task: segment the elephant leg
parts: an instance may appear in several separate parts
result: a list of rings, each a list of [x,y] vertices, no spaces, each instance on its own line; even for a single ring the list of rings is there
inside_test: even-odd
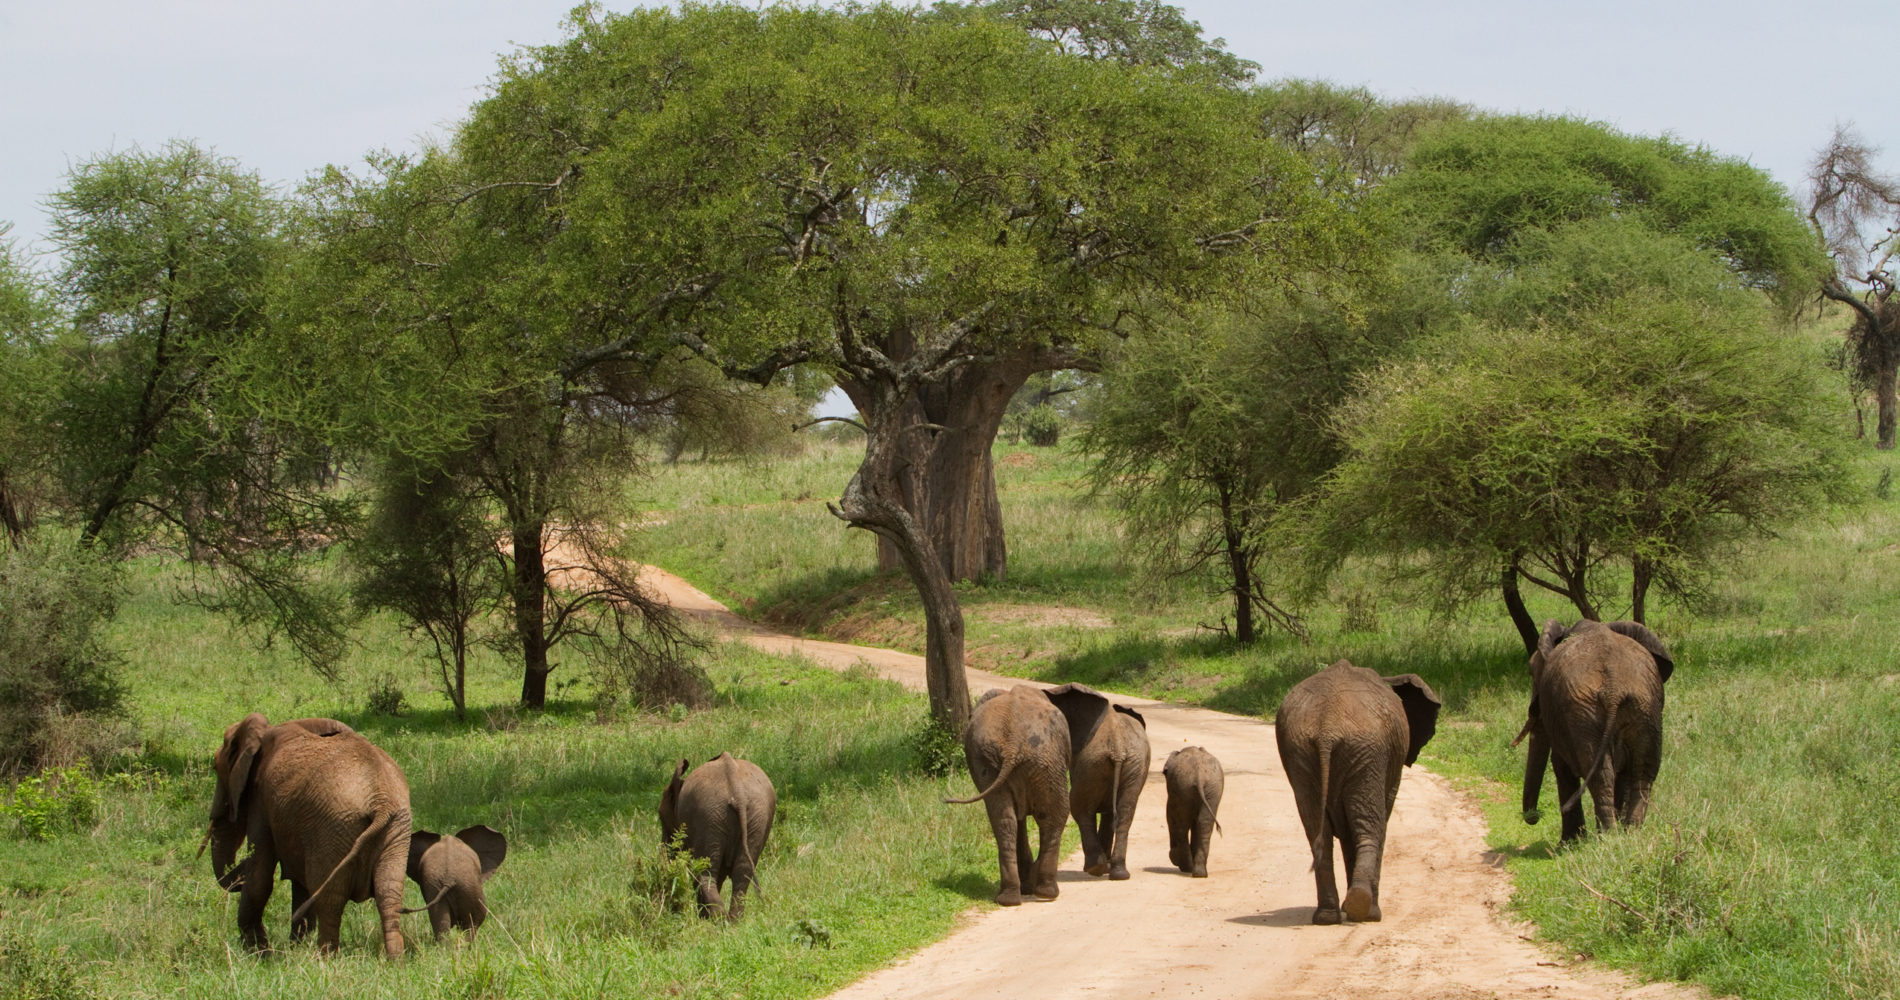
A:
[[[290,941],[297,942],[304,938],[314,926],[314,919],[310,913],[305,912],[302,918],[293,921],[290,932]],[[291,880],[291,901],[293,914],[302,909],[310,896],[308,888],[302,882]]]
[[[430,908],[429,911],[434,940],[441,941],[450,931],[454,925],[453,916],[446,898]]]
[[[397,958],[403,954],[405,947],[400,921],[405,886],[407,859],[407,838],[392,838],[386,841],[371,874],[371,899],[378,911],[385,958]]]
[[[1020,887],[1032,887],[1036,885],[1039,855],[1030,839],[1029,830],[1030,815],[1024,814],[1018,817],[1015,825],[1016,847],[1016,862]]]
[[[1317,898],[1317,906],[1312,923],[1324,925],[1338,924],[1342,920],[1333,857],[1333,843],[1335,838],[1330,836],[1322,838],[1316,836],[1316,831],[1309,829],[1309,836],[1314,838],[1313,859]]]
[[[1166,815],[1169,832],[1169,861],[1184,873],[1192,870],[1194,854],[1193,832],[1198,821],[1190,817],[1188,808],[1183,796],[1171,795],[1166,806]]]
[[[1108,866],[1099,813],[1094,802],[1077,797],[1071,800],[1071,812],[1075,819],[1084,853],[1084,869],[1087,874],[1097,876],[1108,874]]]
[[[1592,803],[1598,831],[1603,832],[1614,830],[1618,824],[1616,788],[1619,782],[1613,762],[1606,755],[1602,765],[1592,774],[1585,776]]]
[[[1204,809],[1196,818],[1191,833],[1191,846],[1190,855],[1192,878],[1208,878],[1207,865],[1211,837],[1214,831],[1215,818],[1212,810]]]
[[[713,859],[712,867],[699,878],[696,888],[696,896],[699,913],[702,917],[715,918],[724,916],[725,909],[721,894],[728,875],[719,859]]]
[[[1356,922],[1379,922],[1382,916],[1377,899],[1383,841],[1383,824],[1369,819],[1349,820],[1347,827],[1348,834],[1341,842],[1345,855],[1349,891],[1344,902],[1345,915]]]
[[[740,859],[733,869],[731,902],[728,912],[728,919],[735,922],[744,914],[744,895],[753,886],[755,879],[755,868],[749,856]]]
[[[1037,856],[1034,892],[1037,897],[1046,900],[1054,900],[1059,894],[1057,871],[1061,852],[1060,847],[1061,837],[1069,819],[1057,810],[1045,816],[1041,815],[1036,816],[1040,845],[1040,849]]]
[[[1560,756],[1552,755],[1552,767],[1561,811],[1561,828],[1560,843],[1569,843],[1583,836],[1585,829],[1583,806],[1577,792],[1581,783],[1576,774]]]
[[[257,844],[245,872],[238,907],[238,925],[244,945],[253,952],[262,953],[269,951],[268,937],[263,922],[263,915],[272,891],[277,868],[277,861],[270,847]]]
[[[1131,877],[1126,864],[1129,834],[1141,791],[1146,779],[1146,772],[1129,767],[1121,778],[1116,797],[1116,806],[1112,818],[1112,838],[1108,842],[1108,873],[1111,880],[1126,880]],[[1106,827],[1103,832],[1106,839],[1111,835]]]
[[[1026,841],[1026,835],[1021,828],[1014,804],[1005,793],[992,796],[985,803],[998,853],[1000,874],[999,891],[994,900],[1001,906],[1020,906],[1022,883],[1018,849],[1019,842]]]
[[[317,923],[319,953],[323,955],[334,955],[339,949],[341,919],[346,902],[341,893],[332,892],[319,899],[314,907]]]

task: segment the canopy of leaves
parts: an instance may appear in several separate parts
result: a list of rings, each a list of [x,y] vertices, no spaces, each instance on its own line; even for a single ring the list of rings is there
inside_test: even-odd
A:
[[[1068,52],[1135,65],[1189,69],[1223,85],[1237,86],[1250,81],[1260,65],[1227,52],[1224,39],[1204,40],[1199,23],[1189,20],[1180,8],[1153,0],[985,0],[977,8],[1008,21],[1035,36],[1049,40]]]

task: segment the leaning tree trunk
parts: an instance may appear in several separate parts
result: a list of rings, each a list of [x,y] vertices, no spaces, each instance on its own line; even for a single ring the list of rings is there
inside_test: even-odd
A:
[[[524,673],[521,703],[525,708],[540,709],[545,706],[548,666],[546,631],[546,573],[542,523],[533,522],[515,525],[512,533],[513,553],[512,595],[518,636],[523,653]]]
[[[1229,565],[1232,592],[1235,603],[1235,639],[1240,644],[1251,644],[1255,639],[1255,629],[1253,621],[1253,594],[1254,584],[1249,550],[1243,528],[1233,506],[1231,491],[1222,485],[1219,489],[1219,504],[1222,521],[1223,538]]]
[[[968,364],[940,383],[920,387],[902,408],[898,424],[943,427],[926,454],[910,453],[895,475],[903,506],[915,520],[952,581],[972,581],[987,577],[1002,580],[1006,573],[1007,553],[991,452],[1010,400],[1037,368],[1024,358]],[[879,534],[878,567],[886,572],[904,568],[905,555],[892,536]],[[867,388],[843,379],[840,383],[862,414],[870,412]]]
[[[1520,635],[1527,656],[1534,655],[1538,647],[1540,632],[1523,599],[1519,586],[1518,560],[1521,556],[1515,556],[1504,566],[1501,576],[1501,591],[1507,611]]]

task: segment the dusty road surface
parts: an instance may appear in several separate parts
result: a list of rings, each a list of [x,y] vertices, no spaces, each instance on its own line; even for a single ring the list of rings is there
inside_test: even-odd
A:
[[[1417,766],[1407,770],[1392,818],[1381,885],[1382,923],[1320,927],[1309,924],[1316,898],[1309,853],[1279,761],[1271,725],[1255,719],[1116,695],[1144,715],[1153,749],[1152,770],[1131,833],[1128,882],[1112,882],[1082,873],[1079,852],[1062,863],[1060,899],[974,913],[953,935],[834,994],[834,999],[1031,997],[1041,1000],[1167,997],[1476,1000],[1480,998],[1691,998],[1705,995],[1670,983],[1640,986],[1604,970],[1570,967],[1521,937],[1527,929],[1502,922],[1498,914],[1509,893],[1509,879],[1485,857],[1485,827],[1475,809],[1438,777]],[[1206,879],[1192,879],[1169,866],[1161,765],[1175,748],[1201,745],[1223,762],[1227,783]],[[783,636],[746,621],[678,578],[649,568],[640,579],[677,608],[757,647],[843,668],[861,662],[914,689],[924,689],[923,659],[912,654]],[[971,670],[972,694],[1017,681]]]

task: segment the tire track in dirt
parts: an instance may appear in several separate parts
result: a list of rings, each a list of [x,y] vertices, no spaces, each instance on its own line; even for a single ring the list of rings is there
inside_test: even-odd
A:
[[[1404,1000],[1518,1000],[1522,998],[1700,998],[1707,994],[1679,984],[1636,985],[1620,975],[1589,966],[1570,966],[1524,939],[1529,930],[1500,916],[1511,890],[1508,877],[1486,852],[1486,829],[1479,812],[1443,779],[1419,767],[1408,768],[1391,821],[1383,870],[1382,923],[1320,927],[1309,924],[1315,898],[1310,854],[1279,762],[1271,725],[1257,719],[1117,695],[1114,700],[1139,708],[1147,722],[1154,760],[1130,837],[1131,881],[1111,882],[1081,873],[1078,852],[1063,862],[1058,901],[972,912],[953,934],[833,994],[832,1000],[985,998],[1334,997]],[[747,621],[672,574],[646,567],[640,581],[682,612],[727,636],[774,653],[795,654],[838,670],[861,663],[915,690],[924,690],[923,657],[894,651],[785,636]],[[1161,765],[1174,749],[1202,745],[1223,763],[1228,780],[1207,879],[1190,879],[1168,864]],[[1027,682],[971,669],[971,692]]]

